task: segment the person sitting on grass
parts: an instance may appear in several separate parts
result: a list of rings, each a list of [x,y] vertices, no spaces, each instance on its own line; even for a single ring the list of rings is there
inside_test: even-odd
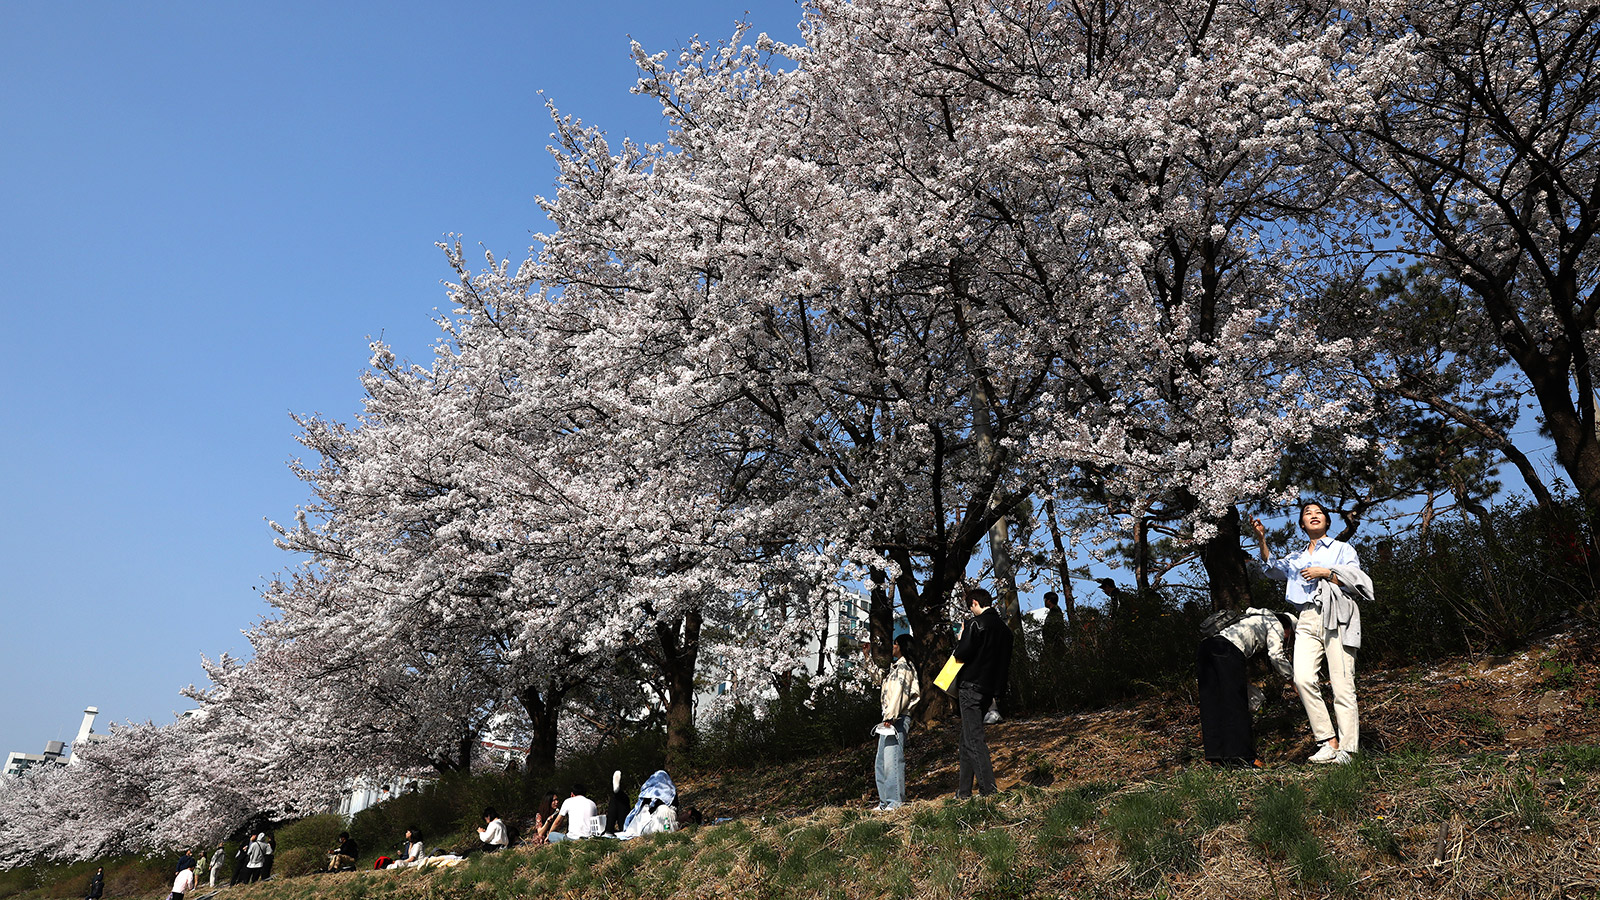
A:
[[[393,869],[415,867],[420,867],[426,860],[424,845],[416,829],[409,829],[405,832],[405,836],[401,849],[402,857],[390,863],[386,868]]]
[[[482,816],[485,822],[485,827],[477,829],[482,852],[487,853],[496,852],[508,845],[509,841],[505,825],[493,807],[486,807],[482,812]]]
[[[551,843],[572,839],[595,836],[598,812],[597,804],[585,796],[586,790],[584,784],[576,784],[572,787],[570,796],[562,804],[556,815],[547,819],[541,831],[542,837]],[[553,830],[564,820],[568,826],[564,833]]]
[[[358,847],[347,832],[341,832],[339,836],[340,842],[338,846],[329,851],[329,871],[335,871],[353,869],[358,854]]]
[[[540,845],[548,843],[545,834],[545,825],[557,815],[560,802],[557,791],[547,791],[536,810],[534,818],[534,831],[528,842],[533,845]]]

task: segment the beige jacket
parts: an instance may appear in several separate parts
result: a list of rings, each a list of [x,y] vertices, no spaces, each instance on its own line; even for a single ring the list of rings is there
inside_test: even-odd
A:
[[[881,701],[882,721],[889,721],[908,714],[921,698],[919,682],[916,673],[909,660],[902,658],[895,661],[889,672],[885,677],[882,687]]]

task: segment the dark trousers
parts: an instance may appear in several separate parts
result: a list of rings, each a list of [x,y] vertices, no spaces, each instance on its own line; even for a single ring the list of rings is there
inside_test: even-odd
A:
[[[986,796],[997,792],[989,748],[986,742],[984,716],[993,698],[970,681],[958,686],[958,704],[960,716],[959,764],[957,798],[971,797],[975,781],[979,794]]]
[[[1205,758],[1213,762],[1230,763],[1252,763],[1255,759],[1251,713],[1248,705],[1247,660],[1238,648],[1221,636],[1214,636],[1201,641],[1197,657],[1200,714]]]

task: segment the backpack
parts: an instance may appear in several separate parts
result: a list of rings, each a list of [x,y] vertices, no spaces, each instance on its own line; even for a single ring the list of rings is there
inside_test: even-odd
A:
[[[1245,612],[1238,610],[1220,610],[1208,616],[1200,625],[1200,633],[1202,638],[1208,638],[1213,637],[1242,620],[1246,616]]]

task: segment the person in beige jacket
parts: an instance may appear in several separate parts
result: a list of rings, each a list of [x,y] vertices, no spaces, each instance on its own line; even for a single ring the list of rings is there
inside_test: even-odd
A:
[[[879,737],[875,768],[879,803],[876,809],[880,811],[893,810],[903,804],[905,783],[904,742],[910,723],[910,712],[921,699],[920,687],[916,671],[908,656],[913,640],[910,634],[902,634],[895,637],[892,647],[893,663],[883,682],[881,697],[882,721],[875,730]]]

